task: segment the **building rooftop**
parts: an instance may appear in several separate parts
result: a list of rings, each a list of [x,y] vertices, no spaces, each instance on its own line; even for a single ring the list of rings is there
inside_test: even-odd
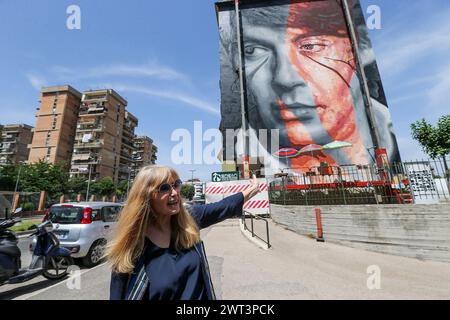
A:
[[[97,94],[105,94],[107,93],[111,95],[121,102],[124,106],[127,106],[128,103],[126,99],[125,99],[113,89],[100,89],[98,90],[87,90],[83,92],[84,95]]]
[[[82,95],[80,92],[69,85],[61,85],[63,86],[58,86],[44,87],[41,89],[41,93],[50,93],[63,92],[67,92],[67,91],[73,94],[79,98],[81,99]]]
[[[27,129],[32,130],[34,127],[31,126],[26,124],[5,124],[7,125],[3,125],[3,130],[14,129],[21,127]]]

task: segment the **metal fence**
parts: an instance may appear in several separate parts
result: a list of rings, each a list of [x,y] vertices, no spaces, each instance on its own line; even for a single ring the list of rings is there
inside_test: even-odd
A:
[[[244,229],[250,231],[252,237],[255,237],[264,242],[267,246],[267,248],[271,248],[269,233],[269,227],[268,220],[260,216],[255,215],[249,212],[244,210],[244,214],[242,216],[242,222],[244,226]],[[255,226],[255,221],[261,221],[265,223],[265,227],[263,232],[261,228]],[[250,228],[247,224],[247,220],[250,219]],[[265,233],[265,236],[262,235],[262,233]]]
[[[32,216],[34,212],[38,209],[40,194],[39,192],[20,192],[19,205],[17,206],[23,209],[22,217],[28,216]],[[2,219],[6,217],[6,216],[10,216],[13,205],[14,197],[14,192],[10,191],[0,191],[0,218]]]
[[[445,159],[412,161],[387,165],[380,167],[376,165],[355,165],[333,166],[322,165],[317,167],[297,168],[295,172],[289,169],[269,183],[269,198],[271,203],[287,205],[349,205],[372,204],[401,204],[424,203],[434,203],[450,201],[449,187],[450,185],[449,158]]]

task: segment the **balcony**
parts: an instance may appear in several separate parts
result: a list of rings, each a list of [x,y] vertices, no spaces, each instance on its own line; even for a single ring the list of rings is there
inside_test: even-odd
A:
[[[87,107],[80,108],[79,114],[80,116],[93,115],[103,115],[107,110],[105,107],[101,106],[98,107],[96,106],[92,107]]]
[[[135,136],[134,131],[135,130],[129,130],[128,128],[124,128],[123,133],[123,135],[127,137],[131,140],[133,140]]]
[[[120,156],[121,158],[129,162],[133,161],[131,157],[129,155],[121,153]]]
[[[91,159],[93,155],[92,153],[77,153],[72,155],[72,161],[86,161]]]
[[[2,154],[6,154],[15,153],[16,149],[16,147],[13,143],[12,145],[9,143],[3,143],[0,148],[0,153]]]
[[[104,141],[103,139],[99,139],[91,142],[83,143],[76,143],[74,144],[74,148],[102,148],[104,145]]]
[[[126,139],[122,139],[122,145],[134,151],[135,149],[134,145],[128,140]]]
[[[98,121],[99,120],[95,119],[90,120],[89,118],[86,118],[79,120],[77,124],[77,128],[78,126],[89,125],[97,125]]]
[[[104,131],[103,123],[92,123],[94,124],[79,125],[81,124],[77,125],[77,127],[76,131],[79,132],[91,132],[89,131],[99,132]]]
[[[11,155],[15,154],[15,151],[9,150],[7,150],[3,149],[5,150],[0,150],[0,155]]]
[[[92,96],[86,95],[83,98],[83,104],[89,104],[95,102],[106,102],[107,100],[107,95],[96,95]]]

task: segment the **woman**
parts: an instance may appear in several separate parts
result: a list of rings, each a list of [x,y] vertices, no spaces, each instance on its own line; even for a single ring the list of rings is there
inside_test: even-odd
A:
[[[211,300],[215,298],[207,261],[199,230],[229,218],[242,215],[243,203],[259,192],[258,182],[254,176],[249,188],[243,192],[233,195],[213,204],[192,206],[188,212],[181,202],[180,193],[182,183],[174,169],[161,166],[150,166],[142,168],[136,178],[118,222],[115,237],[107,251],[107,256],[112,268],[112,275],[110,291],[110,299],[141,300],[149,299],[166,300]]]

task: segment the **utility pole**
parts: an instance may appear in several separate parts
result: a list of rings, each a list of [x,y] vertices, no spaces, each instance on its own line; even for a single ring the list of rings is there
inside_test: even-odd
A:
[[[92,165],[90,164],[88,164],[89,169],[88,182],[86,196],[86,201],[89,201],[89,194],[91,175],[91,169]]]
[[[14,204],[18,196],[17,194],[18,188],[20,177],[22,166],[23,163],[25,163],[21,161],[21,162],[17,163],[19,164],[19,169],[17,178],[15,187],[13,199],[13,202]],[[7,214],[5,218],[8,219],[8,215]]]
[[[348,0],[342,0],[345,16],[350,33],[351,43],[352,41],[356,63],[356,67],[358,68],[361,75],[363,91],[366,98],[366,109],[368,117],[370,129],[373,134],[374,142],[376,149],[380,148],[380,138],[379,133],[376,126],[375,118],[373,114],[373,107],[371,99],[370,93],[364,68],[359,51],[358,43],[356,34],[348,2]]]
[[[127,197],[128,199],[129,191],[129,187],[130,183],[131,171],[133,171],[129,168],[128,178],[127,185]]]
[[[244,91],[244,87],[243,66],[242,52],[241,41],[242,41],[241,34],[241,29],[239,13],[240,13],[239,6],[239,0],[235,0],[236,29],[238,49],[239,63],[239,69],[240,91],[241,110],[242,134],[242,149],[243,147],[242,162],[243,167],[242,178],[247,180],[249,177],[248,163],[249,159],[248,148],[246,137],[247,128],[246,124],[245,103]]]
[[[16,195],[18,188],[19,181],[22,167],[23,162],[19,162],[19,170],[16,182],[15,188],[14,195]]]

